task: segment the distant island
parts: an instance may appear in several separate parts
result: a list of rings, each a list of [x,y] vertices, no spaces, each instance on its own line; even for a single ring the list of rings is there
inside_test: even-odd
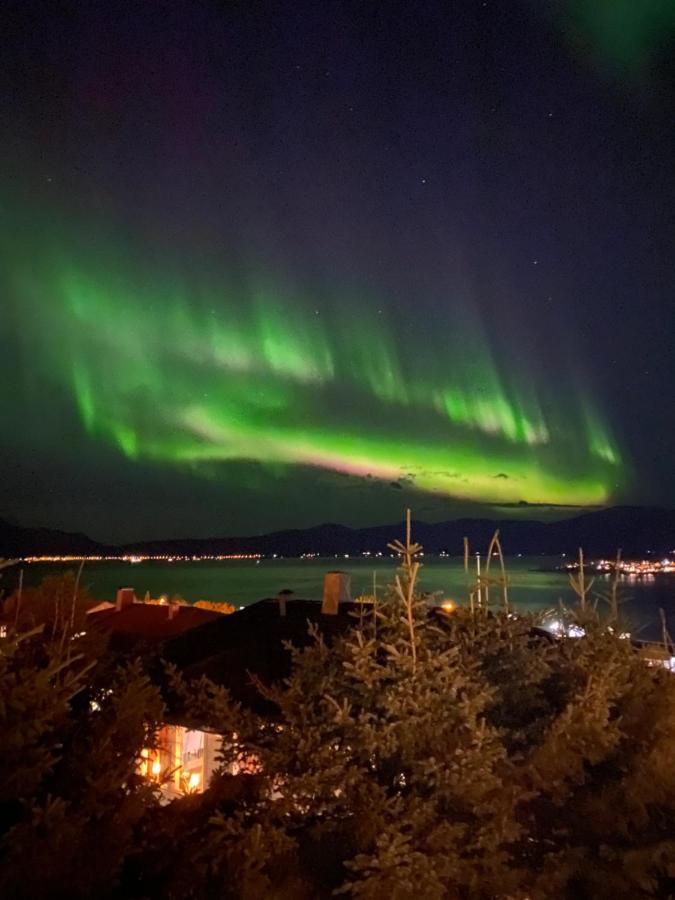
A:
[[[429,553],[461,554],[465,535],[469,539],[472,549],[484,550],[495,530],[499,528],[506,554],[574,554],[581,545],[588,555],[613,555],[620,547],[625,556],[669,553],[675,550],[675,510],[643,507],[617,506],[587,513],[555,522],[524,520],[466,518],[437,523],[414,521],[413,534]],[[124,545],[107,545],[97,542],[82,534],[46,529],[21,527],[0,519],[0,557],[20,557],[32,555],[156,555],[197,556],[245,554],[296,557],[308,554],[322,556],[387,552],[387,544],[402,531],[402,523],[359,528],[330,524],[253,536],[147,541]]]

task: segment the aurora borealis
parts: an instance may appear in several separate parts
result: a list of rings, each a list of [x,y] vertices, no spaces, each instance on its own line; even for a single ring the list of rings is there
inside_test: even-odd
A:
[[[582,507],[654,497],[652,481],[641,479],[634,428],[646,419],[628,364],[641,374],[668,364],[643,346],[653,316],[626,305],[659,249],[635,242],[638,273],[627,272],[624,234],[642,234],[649,204],[635,203],[633,220],[611,209],[630,164],[611,148],[627,138],[620,111],[647,84],[656,24],[616,46],[578,2],[564,15],[520,18],[467,8],[462,23],[436,8],[411,37],[406,15],[373,23],[350,8],[327,18],[271,6],[268,17],[181,3],[161,26],[151,8],[112,18],[77,5],[53,33],[39,28],[33,39],[44,51],[44,62],[18,92],[27,105],[6,107],[15,129],[4,150],[2,281],[6,303],[3,399],[9,424],[2,458],[14,475],[2,498],[11,515],[112,538],[254,530],[332,519],[365,524],[385,519],[405,502],[433,517],[520,505]],[[527,29],[556,48],[551,61],[542,64]],[[596,122],[599,102],[601,123],[583,145],[581,123]],[[538,94],[521,99],[535,72],[542,76]],[[669,323],[662,318],[656,341],[666,347]],[[502,28],[510,29],[515,48],[502,48]],[[464,39],[480,33],[480,51]],[[15,50],[18,65],[31,46]]]
[[[585,505],[605,502],[622,473],[621,455],[585,391],[555,401],[545,380],[538,384],[514,364],[499,366],[477,319],[468,324],[466,308],[451,334],[433,335],[432,323],[398,324],[384,302],[361,304],[348,296],[319,310],[309,298],[282,292],[272,278],[229,287],[224,275],[214,284],[123,270],[123,262],[106,254],[82,263],[68,256],[73,239],[36,266],[17,267],[14,291],[23,298],[25,319],[39,326],[27,337],[45,366],[46,376],[56,382],[76,407],[82,429],[94,440],[108,443],[127,459],[190,467],[207,478],[227,478],[226,468],[212,466],[242,459],[272,466],[302,466],[380,480],[447,497],[490,502]]]

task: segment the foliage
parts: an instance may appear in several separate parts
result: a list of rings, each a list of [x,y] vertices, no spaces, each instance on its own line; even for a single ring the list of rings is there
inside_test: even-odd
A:
[[[171,604],[171,605],[186,606],[190,604],[179,594],[173,594],[170,599],[165,595],[156,598],[152,598],[148,590],[144,596],[142,602],[147,605],[160,605],[165,606]]]
[[[225,602],[215,602],[204,600],[200,600],[193,605],[197,608],[208,610],[224,614],[233,614],[236,610],[234,606]]]
[[[150,787],[136,774],[139,755],[163,714],[161,701],[137,662],[124,665],[65,629],[15,635],[0,643],[0,889],[1,896],[100,896],[194,898],[319,898],[342,895],[364,900],[458,898],[510,900],[673,897],[675,889],[675,678],[663,668],[649,667],[588,602],[574,614],[584,637],[554,639],[537,629],[533,617],[512,615],[505,589],[495,612],[476,602],[467,610],[431,612],[416,590],[417,558],[409,535],[400,549],[404,565],[390,594],[364,607],[349,630],[328,647],[317,630],[309,647],[291,649],[293,669],[285,683],[258,687],[277,712],[266,718],[236,704],[226,689],[203,678],[190,684],[175,669],[168,672],[167,695],[184,724],[207,725],[223,734],[222,767],[206,792],[159,806]],[[485,580],[473,597],[487,597]]]
[[[168,895],[191,897],[328,897],[336,893],[358,898],[610,898],[670,897],[675,890],[675,681],[664,669],[650,668],[587,606],[577,615],[583,638],[554,640],[537,630],[531,617],[510,615],[507,603],[495,613],[484,609],[431,615],[414,590],[416,570],[409,538],[403,549],[405,568],[389,598],[354,621],[356,626],[329,649],[318,634],[312,646],[293,652],[293,673],[283,685],[259,686],[279,711],[274,720],[258,718],[205,681],[182,690],[198,700],[199,717],[231,737],[223,743],[223,770],[206,794],[173,805],[152,830],[156,840],[171,840],[172,854],[155,874]],[[244,755],[258,760],[256,775],[230,776],[231,765]]]
[[[0,874],[0,897],[90,896],[109,891],[133,843],[134,828],[155,800],[151,787],[136,774],[140,750],[152,737],[163,710],[158,692],[137,662],[122,664],[108,654],[102,641],[70,628],[70,612],[48,617],[49,622],[30,631],[16,631],[0,641]],[[66,577],[45,582],[26,596],[40,600],[39,610],[56,610],[72,595],[73,581]]]
[[[147,591],[142,602],[147,605],[170,605],[187,606],[192,605],[196,608],[214,611],[223,614],[230,614],[235,612],[235,607],[229,603],[223,602],[214,602],[205,600],[201,600],[191,604],[178,594],[173,595],[169,600],[164,596],[156,598],[151,597]]]
[[[19,631],[25,631],[44,625],[50,635],[61,634],[64,628],[77,631],[84,627],[87,610],[94,606],[96,602],[86,587],[81,584],[79,574],[72,571],[67,571],[63,573],[46,576],[39,584],[32,586],[24,586],[21,579],[18,586],[5,599],[2,606],[2,614],[4,619],[11,622]]]

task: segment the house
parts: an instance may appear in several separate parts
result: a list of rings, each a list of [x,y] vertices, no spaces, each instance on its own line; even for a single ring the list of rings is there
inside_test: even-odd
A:
[[[275,598],[261,600],[231,615],[216,614],[210,621],[185,630],[164,642],[162,648],[162,659],[173,664],[189,679],[205,675],[216,683],[226,686],[235,699],[259,713],[272,715],[276,708],[260,694],[253,680],[253,676],[268,684],[281,680],[290,673],[291,654],[286,641],[297,647],[306,646],[313,640],[311,630],[316,626],[328,644],[357,620],[362,605],[349,601],[349,577],[343,573],[327,573],[323,601],[292,599],[291,592],[283,591]],[[145,751],[140,771],[162,784],[162,795],[168,801],[186,793],[198,793],[205,789],[218,764],[217,755],[223,736],[186,722],[187,716],[177,709],[158,734],[158,749]],[[256,770],[255,759],[242,759],[232,767],[232,774]]]
[[[188,604],[160,603],[145,603],[137,599],[132,588],[127,587],[118,589],[115,604],[102,603],[87,611],[87,621],[90,626],[110,634],[117,647],[130,647],[139,642],[158,645],[200,626],[226,617],[217,611],[202,609]]]
[[[346,600],[329,607],[324,601],[278,597],[261,600],[229,616],[224,616],[175,637],[167,642],[164,648],[164,658],[175,665],[188,678],[197,678],[204,675],[216,683],[227,687],[234,699],[260,713],[272,713],[274,708],[261,695],[252,676],[269,685],[290,675],[291,655],[287,646],[289,642],[296,647],[308,646],[312,641],[311,629],[317,628],[328,645],[358,619],[363,605]]]
[[[97,618],[97,627],[109,628],[119,638],[152,641],[156,657],[174,665],[189,680],[205,676],[215,683],[226,687],[234,700],[262,715],[273,717],[277,712],[275,705],[260,692],[258,683],[272,685],[290,675],[292,658],[289,646],[302,647],[311,645],[316,631],[329,646],[364,614],[364,604],[349,599],[349,577],[344,573],[328,573],[325,578],[323,600],[296,599],[287,591],[282,591],[274,598],[263,599],[230,615],[181,606],[172,614],[167,606],[147,606],[133,602],[133,591],[130,596],[119,591],[116,607],[92,612]],[[198,793],[207,788],[212,775],[218,766],[218,753],[224,736],[209,730],[208,724],[193,721],[186,710],[174,707],[157,736],[157,747],[143,751],[141,773],[161,784],[163,797],[166,802],[187,793]],[[255,770],[256,760],[246,758],[233,766],[232,774]],[[556,641],[548,632],[532,629],[533,640]],[[450,609],[430,608],[429,616],[446,616]]]
[[[182,604],[162,603],[151,604],[138,601],[132,588],[122,588],[117,591],[116,603],[101,603],[88,611],[88,622],[92,628],[109,634],[112,645],[120,651],[141,651],[158,661],[163,657],[166,643],[191,631],[231,617],[215,611]],[[195,730],[178,723],[167,723],[159,730],[155,748],[143,749],[140,767],[141,773],[161,784],[163,798],[167,802],[179,796],[204,790],[217,764],[216,759],[221,740],[220,736],[207,731]]]

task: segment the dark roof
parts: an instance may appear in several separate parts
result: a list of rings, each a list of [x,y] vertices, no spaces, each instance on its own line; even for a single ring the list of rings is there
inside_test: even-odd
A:
[[[252,681],[252,672],[264,683],[270,684],[288,676],[290,672],[290,653],[283,643],[290,642],[297,647],[307,646],[312,640],[309,630],[310,623],[315,623],[328,644],[356,621],[354,613],[358,615],[359,604],[342,602],[336,615],[322,614],[320,602],[300,599],[285,600],[285,615],[281,615],[279,601],[275,599],[262,600],[228,616],[224,616],[167,642],[163,655],[166,660],[173,663],[188,677],[198,677],[203,674],[228,688],[234,698],[248,705],[258,708],[266,707]]]
[[[162,641],[172,638],[216,620],[227,618],[224,614],[187,605],[178,607],[173,617],[169,617],[169,605],[161,605],[134,603],[118,611],[114,608],[106,609],[89,614],[88,620],[93,626],[109,632],[114,635],[145,640]]]
[[[285,615],[281,615],[279,599],[264,599],[230,615],[219,618],[168,641],[163,648],[162,658],[172,663],[189,679],[205,675],[214,682],[227,688],[235,700],[261,712],[274,713],[273,705],[264,700],[253,681],[253,674],[264,684],[270,685],[288,676],[291,670],[291,658],[286,641],[297,647],[308,646],[312,640],[309,629],[310,623],[315,624],[328,645],[351,625],[357,622],[361,604],[341,602],[335,615],[322,614],[320,601],[293,599],[285,601]],[[534,628],[530,630],[532,641],[556,642],[548,632]],[[445,617],[445,613],[438,607],[430,607],[430,617]]]

